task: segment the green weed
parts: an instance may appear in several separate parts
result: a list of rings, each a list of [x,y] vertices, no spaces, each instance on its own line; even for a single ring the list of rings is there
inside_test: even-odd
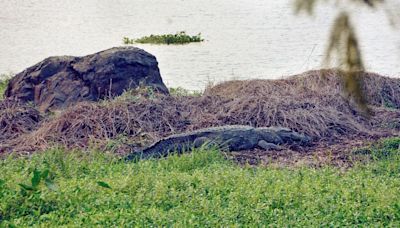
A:
[[[35,169],[33,172],[31,182],[30,184],[19,183],[21,195],[26,196],[28,196],[32,194],[40,193],[40,184],[43,183],[50,189],[54,191],[57,189],[56,185],[54,184],[52,180],[49,176],[49,170],[47,169],[43,171],[42,171]]]
[[[362,154],[363,155],[367,155],[371,157],[371,159],[375,160],[390,159],[395,158],[400,156],[400,138],[398,137],[393,137],[395,138],[391,138],[383,140],[369,147],[360,148],[353,151],[353,154],[358,155]]]
[[[143,44],[168,44],[166,45],[173,44],[185,44],[195,42],[203,42],[204,40],[202,38],[200,33],[196,35],[193,36],[187,35],[185,31],[180,31],[182,32],[177,32],[176,34],[154,35],[146,36],[141,38],[135,39],[131,39],[127,37],[123,37],[123,43],[126,44],[142,43]]]

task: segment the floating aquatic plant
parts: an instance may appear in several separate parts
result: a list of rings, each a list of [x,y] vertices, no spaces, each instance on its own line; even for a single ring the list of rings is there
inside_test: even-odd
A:
[[[174,34],[155,35],[145,36],[141,38],[135,39],[131,39],[127,37],[123,37],[123,43],[126,44],[132,44],[136,43],[149,44],[183,44],[195,42],[202,42],[205,40],[201,37],[201,33],[198,34],[193,36],[186,34],[185,30]]]

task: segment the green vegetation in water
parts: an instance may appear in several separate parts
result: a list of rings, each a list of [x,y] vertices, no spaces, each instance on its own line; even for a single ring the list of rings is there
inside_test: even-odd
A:
[[[180,227],[249,226],[306,227],[329,226],[334,227],[345,226],[400,227],[400,157],[399,152],[400,138],[385,140],[379,148],[370,148],[369,154],[376,154],[372,162],[357,165],[345,172],[333,167],[315,168],[306,167],[300,168],[242,167],[228,161],[218,150],[198,150],[193,153],[180,156],[173,155],[165,159],[142,161],[135,163],[122,161],[110,154],[95,152],[87,153],[69,152],[56,149],[24,158],[9,157],[0,161],[0,227],[26,227],[30,226],[51,227],[63,226],[70,227],[121,227],[176,226]],[[35,190],[29,190],[33,185]]]
[[[4,99],[4,94],[10,79],[11,79],[12,75],[11,73],[9,74],[0,74],[0,100]]]
[[[185,44],[195,42],[203,42],[204,40],[202,38],[200,33],[196,35],[193,36],[187,35],[185,31],[182,31],[175,34],[155,35],[146,36],[138,39],[131,39],[127,37],[123,37],[123,43],[126,44],[132,44],[136,43],[149,44]]]

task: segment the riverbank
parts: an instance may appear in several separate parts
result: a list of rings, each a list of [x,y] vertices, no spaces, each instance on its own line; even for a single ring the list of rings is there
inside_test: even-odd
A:
[[[2,152],[0,162],[0,226],[211,226],[259,225],[264,224],[280,226],[398,226],[400,222],[399,206],[400,126],[400,79],[392,79],[369,73],[363,74],[365,92],[374,115],[367,117],[358,112],[351,100],[342,98],[343,91],[337,74],[333,71],[311,71],[282,80],[230,81],[206,89],[204,93],[190,93],[182,89],[170,90],[170,95],[157,94],[147,87],[129,91],[118,97],[98,102],[82,102],[63,110],[44,113],[37,111],[34,105],[8,100],[0,101],[0,143]],[[255,150],[232,152],[221,149],[197,149],[185,155],[172,154],[164,159],[127,162],[120,158],[137,148],[141,148],[174,133],[188,132],[210,126],[223,126],[228,124],[243,124],[255,126],[285,126],[312,137],[312,144],[305,146],[286,144],[283,150]]]
[[[174,155],[161,160],[140,161],[136,163],[121,161],[113,155],[97,151],[86,153],[54,149],[29,157],[10,157],[0,161],[0,225],[57,227],[58,226],[190,226],[258,226],[262,224],[276,226],[376,226],[395,227],[400,225],[399,205],[400,183],[398,168],[400,164],[399,148],[400,138],[383,141],[378,146],[366,148],[357,156],[369,156],[368,162],[358,163],[345,171],[329,166],[316,169],[306,166],[295,168],[288,168],[239,166],[226,159],[218,150],[197,150],[190,154],[180,156]],[[30,187],[33,171],[47,172],[51,183],[50,188],[44,183],[40,182],[36,190],[28,190],[22,195],[20,183]]]
[[[159,94],[148,88],[129,91],[118,97],[100,102],[82,102],[60,111],[45,113],[38,112],[34,106],[9,100],[1,101],[0,120],[3,127],[0,138],[1,146],[0,150],[3,155],[11,152],[23,155],[47,150],[55,146],[60,146],[72,150],[89,150],[94,149],[114,153],[122,156],[144,147],[172,134],[188,132],[202,128],[231,125],[247,125],[258,127],[279,126],[288,128],[311,137],[313,142],[310,146],[284,145],[284,151],[271,151],[253,150],[234,153],[239,162],[258,164],[277,160],[292,163],[301,160],[311,160],[318,156],[323,163],[349,164],[348,153],[355,146],[363,146],[382,138],[400,135],[400,79],[390,78],[371,73],[362,74],[365,94],[368,98],[368,104],[374,115],[367,117],[358,111],[351,97],[344,98],[340,75],[334,70],[327,71],[312,71],[280,80],[263,80],[231,81],[207,88],[203,94],[184,93],[180,90],[171,90],[171,95]]]

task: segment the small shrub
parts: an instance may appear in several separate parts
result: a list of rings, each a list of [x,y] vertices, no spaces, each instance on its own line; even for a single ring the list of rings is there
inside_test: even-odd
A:
[[[1,101],[4,97],[4,94],[8,84],[12,76],[11,72],[10,74],[0,74],[0,99]]]
[[[126,44],[142,43],[143,44],[168,44],[166,45],[173,44],[183,44],[195,42],[203,42],[204,40],[202,38],[200,33],[196,35],[193,36],[187,35],[185,31],[182,31],[175,34],[154,35],[146,36],[136,39],[131,39],[127,37],[123,37],[123,43]]]
[[[53,182],[49,175],[49,170],[47,169],[43,171],[41,171],[36,169],[33,171],[33,175],[30,184],[19,183],[18,185],[20,186],[20,191],[23,196],[27,196],[36,193],[40,193],[40,184],[43,183],[49,189],[55,191],[57,188],[55,184]]]

